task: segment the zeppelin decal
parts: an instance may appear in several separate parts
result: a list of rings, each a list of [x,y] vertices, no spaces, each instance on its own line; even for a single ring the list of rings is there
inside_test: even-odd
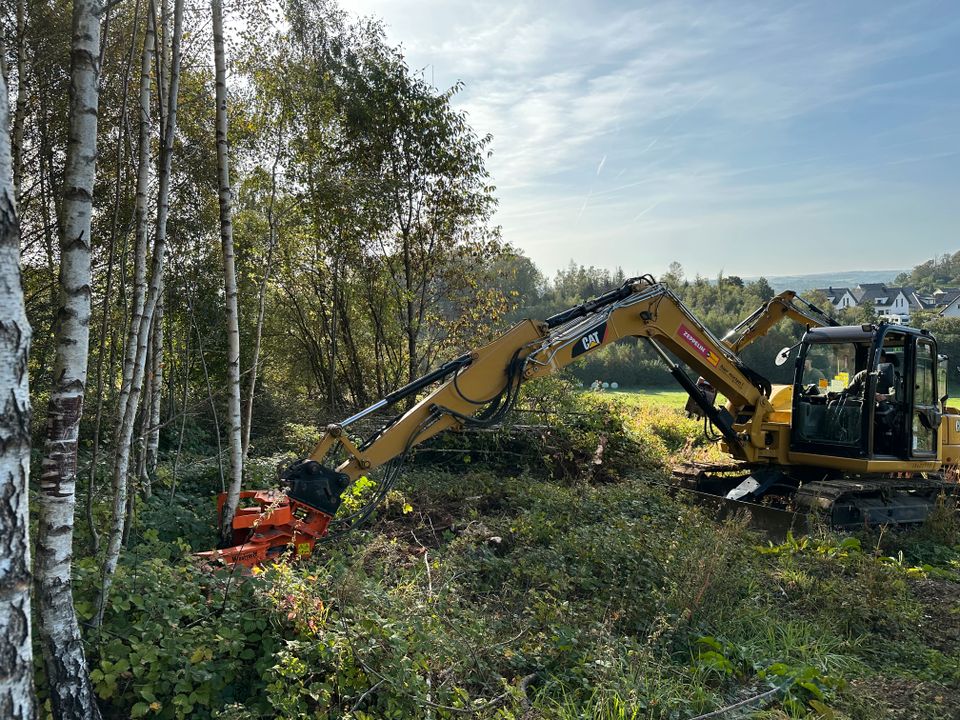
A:
[[[607,327],[607,323],[603,322],[602,324],[591,329],[579,338],[574,344],[571,357],[576,357],[602,344],[604,340]]]
[[[714,367],[718,367],[720,359],[719,356],[712,352],[702,340],[692,331],[686,325],[681,324],[677,332],[677,334],[700,354]]]

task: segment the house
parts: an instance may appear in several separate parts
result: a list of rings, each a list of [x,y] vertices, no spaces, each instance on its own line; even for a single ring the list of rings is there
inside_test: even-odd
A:
[[[910,305],[905,288],[897,287],[888,287],[882,283],[865,283],[858,286],[851,291],[857,301],[857,307],[870,307],[879,319],[903,323],[909,322],[910,314]]]
[[[837,311],[855,307],[868,307],[879,319],[900,324],[908,323],[912,311],[926,308],[923,301],[912,288],[900,287],[889,287],[882,283],[865,283],[854,288],[834,287],[818,289],[817,291],[825,295]]]
[[[922,293],[909,286],[893,287],[880,283],[864,283],[854,288],[836,287],[822,288],[814,291],[826,296],[836,310],[842,310],[855,307],[868,307],[879,320],[897,324],[909,324],[912,314],[921,311],[937,312],[940,316],[949,318],[960,317],[960,287],[950,287],[938,288],[931,293]]]
[[[937,301],[933,294],[924,294],[911,287],[903,288],[908,300],[911,313],[923,310],[934,310],[937,306]]]
[[[960,317],[960,290],[952,289],[945,291],[938,291],[934,296],[938,299],[939,316],[949,318]]]
[[[815,290],[815,292],[821,293],[826,296],[835,309],[840,310],[856,306],[857,302],[851,291],[847,288],[838,288],[830,287]]]

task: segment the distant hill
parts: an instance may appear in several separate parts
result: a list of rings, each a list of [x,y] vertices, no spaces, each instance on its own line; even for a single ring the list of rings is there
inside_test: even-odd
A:
[[[862,283],[892,283],[903,270],[886,270],[864,271],[850,270],[852,271],[842,271],[801,275],[765,276],[770,285],[778,292],[789,289],[802,293],[811,289],[829,287],[854,287]],[[755,277],[744,280],[754,280],[759,279]]]

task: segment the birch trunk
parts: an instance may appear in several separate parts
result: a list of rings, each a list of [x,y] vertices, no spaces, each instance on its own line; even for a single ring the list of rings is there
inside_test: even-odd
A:
[[[140,70],[138,163],[135,204],[135,236],[133,294],[129,324],[126,335],[121,386],[118,402],[118,415],[115,433],[115,451],[114,466],[118,461],[120,453],[128,452],[128,447],[118,442],[124,433],[123,421],[125,417],[134,374],[140,329],[143,321],[146,287],[146,271],[149,222],[148,217],[150,172],[151,167],[150,148],[152,128],[151,107],[151,67],[155,42],[155,30],[152,10],[148,8],[144,41]]]
[[[27,73],[25,28],[26,0],[17,0],[16,11],[16,32],[17,96],[14,115],[12,133],[12,168],[15,197],[16,202],[20,204],[23,172],[23,156],[25,121],[27,112]]]
[[[230,479],[227,498],[221,519],[221,532],[224,543],[231,537],[231,523],[237,508],[242,482],[243,452],[242,443],[240,393],[240,350],[236,275],[232,229],[232,193],[230,182],[227,131],[227,98],[222,6],[221,0],[211,0],[215,67],[216,99],[216,132],[220,217],[226,307],[228,387],[228,407],[230,466]]]
[[[136,463],[136,476],[138,480],[138,484],[141,490],[146,479],[146,440],[149,430],[149,424],[152,413],[153,385],[153,352],[152,343],[148,337],[148,343],[143,385],[141,392],[142,404],[139,415],[139,433],[135,433],[133,445],[134,455]],[[128,509],[129,507],[129,498],[133,493],[128,492]],[[128,510],[127,517],[129,522],[130,514]]]
[[[73,603],[71,571],[78,438],[87,374],[90,311],[91,217],[96,162],[100,32],[98,4],[93,0],[73,0],[69,129],[61,211],[61,261],[59,278],[60,294],[55,331],[56,350],[39,487],[39,512],[36,567],[41,642],[45,663],[52,711],[55,718],[100,718],[87,672],[83,646]]]
[[[7,129],[8,115],[6,84],[0,81],[0,497],[3,501],[0,505],[0,717],[16,720],[33,719],[36,715],[33,679],[33,661],[31,635],[30,558],[28,496],[30,461],[30,423],[31,411],[28,384],[28,358],[32,332],[26,317],[20,270],[19,223],[16,210],[10,139]]]
[[[152,123],[151,118],[151,71],[156,31],[151,2],[147,8],[144,41],[140,67],[138,157],[135,203],[135,229],[133,294],[130,304],[129,324],[126,331],[120,392],[118,397],[111,479],[112,483],[113,508],[107,555],[104,564],[101,598],[106,596],[108,566],[111,576],[116,564],[122,539],[126,512],[128,485],[127,475],[136,409],[139,399],[139,389],[134,393],[140,334],[145,320],[149,189],[151,164],[150,149]],[[101,601],[93,625],[99,627],[104,608]],[[130,410],[131,401],[133,405],[133,417]]]
[[[102,305],[99,346],[96,365],[96,404],[86,508],[86,516],[90,534],[90,555],[98,553],[100,539],[93,512],[94,498],[97,483],[100,437],[105,399],[104,356],[110,331],[111,307],[113,303],[113,280],[121,201],[122,179],[127,157],[127,111],[132,63],[136,53],[136,41],[140,4],[138,0],[134,8],[132,38],[124,72],[120,115],[121,125],[115,156],[114,200],[105,288]],[[115,357],[115,345],[111,340],[110,354],[106,375],[113,376]],[[114,387],[112,380],[109,386]]]
[[[97,612],[93,622],[96,627],[101,625],[124,534],[127,502],[130,449],[144,376],[151,321],[158,302],[162,286],[166,248],[166,228],[169,211],[169,193],[172,159],[175,135],[180,74],[180,47],[182,35],[183,0],[177,0],[174,7],[174,25],[172,39],[172,56],[167,93],[167,105],[164,136],[161,144],[156,226],[150,281],[137,339],[137,348],[129,394],[126,400],[125,414],[120,425],[122,433],[118,440],[118,447],[125,450],[118,453],[113,472],[113,482],[115,490],[112,521],[109,541],[102,571],[101,589],[97,601]]]
[[[144,474],[142,492],[145,498],[149,498],[152,492],[152,478],[156,471],[159,442],[163,381],[164,323],[164,292],[161,284],[158,302],[154,315],[151,342],[151,396],[149,400],[150,412],[148,416],[147,427]]]

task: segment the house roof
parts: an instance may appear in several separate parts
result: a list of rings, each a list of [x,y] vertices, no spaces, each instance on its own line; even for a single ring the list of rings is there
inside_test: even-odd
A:
[[[830,287],[828,288],[819,288],[814,290],[814,292],[823,293],[833,304],[846,293],[850,293],[850,289],[846,287]]]
[[[852,293],[857,301],[858,305],[868,302],[873,306],[888,306],[892,304],[901,293],[908,299],[906,288],[898,287],[889,287],[882,283],[864,283],[853,289]]]
[[[933,295],[921,293],[912,287],[904,287],[903,289],[908,300],[911,310],[928,310],[936,307],[937,303]]]
[[[897,298],[902,294],[911,310],[932,309],[941,306],[946,295],[928,295],[920,294],[915,288],[907,286],[901,287],[888,286],[883,283],[863,283],[854,288],[840,287],[817,288],[815,292],[823,293],[835,306],[845,294],[849,294],[857,305],[868,305],[872,308],[887,308],[892,307]],[[960,288],[955,288],[953,294],[949,295],[951,300],[960,297]]]
[[[941,315],[957,301],[960,297],[960,290],[956,290],[951,292],[946,292],[936,296],[936,307],[940,308],[938,315]]]

